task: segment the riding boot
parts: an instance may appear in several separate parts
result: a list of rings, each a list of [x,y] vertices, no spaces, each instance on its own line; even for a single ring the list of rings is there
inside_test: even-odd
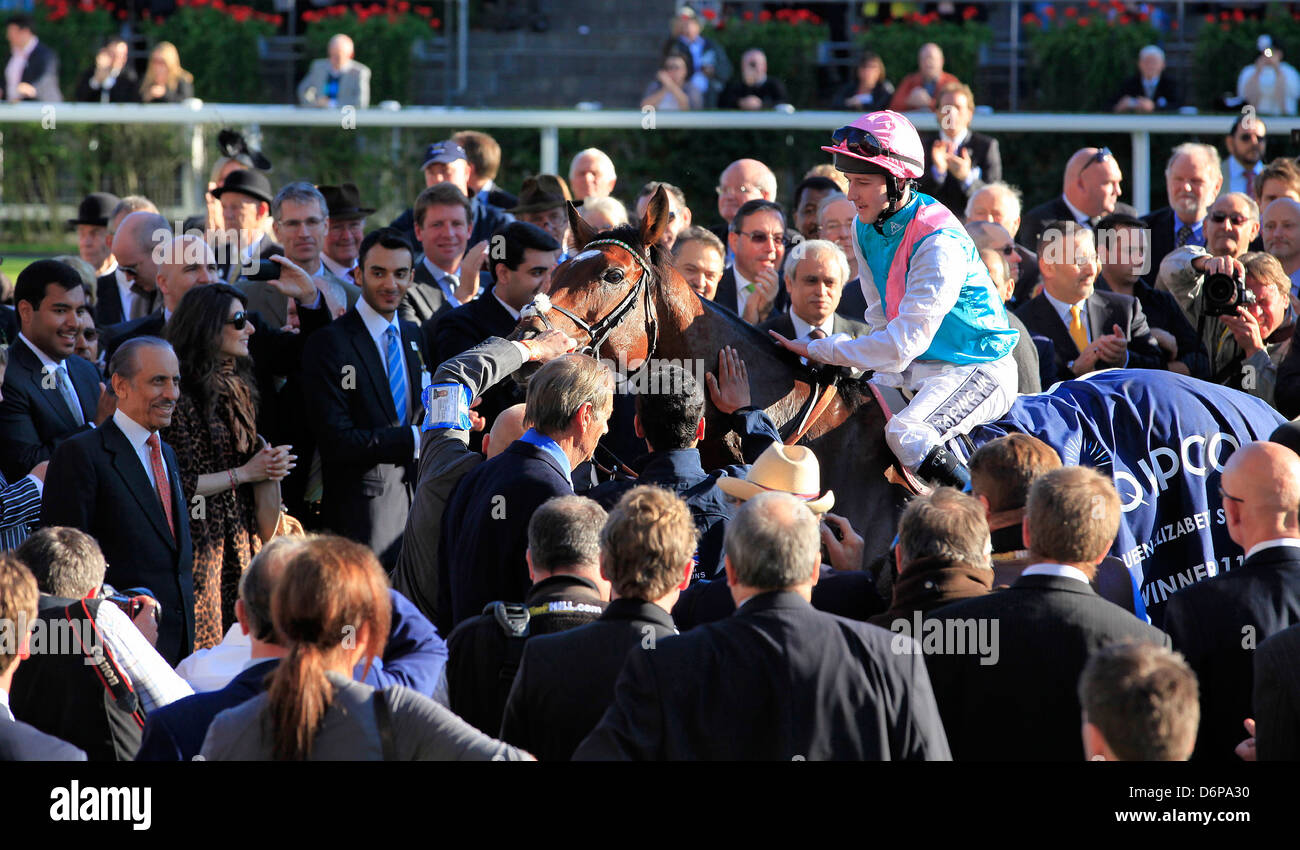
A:
[[[922,479],[943,486],[951,486],[963,491],[968,491],[970,486],[970,474],[967,468],[955,454],[941,444],[930,451],[915,472]]]

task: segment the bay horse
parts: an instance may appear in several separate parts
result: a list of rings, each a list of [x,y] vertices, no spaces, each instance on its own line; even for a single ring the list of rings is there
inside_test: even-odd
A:
[[[731,345],[740,355],[748,369],[753,406],[764,408],[784,437],[804,426],[808,429],[797,442],[812,449],[819,460],[823,488],[835,491],[834,512],[845,517],[865,539],[864,565],[871,565],[888,551],[906,492],[884,477],[895,458],[884,440],[885,414],[862,379],[852,379],[840,370],[816,372],[737,315],[701,298],[676,271],[668,254],[658,243],[668,223],[669,204],[664,188],[657,189],[641,222],[597,234],[570,203],[567,210],[576,252],[553,272],[542,311],[526,309],[512,338],[529,338],[552,326],[576,338],[583,353],[618,363],[624,372],[650,360],[671,360],[695,375],[716,370],[720,349]],[[705,470],[740,462],[738,441],[726,417],[715,409],[706,392],[706,430],[699,448]],[[810,425],[814,392],[834,380],[836,391]]]

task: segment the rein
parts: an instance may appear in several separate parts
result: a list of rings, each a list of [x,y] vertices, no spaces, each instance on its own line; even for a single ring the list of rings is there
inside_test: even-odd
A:
[[[577,351],[598,359],[600,349],[611,334],[636,305],[636,300],[645,293],[645,311],[649,345],[644,365],[649,363],[657,345],[658,333],[657,318],[649,291],[649,282],[654,279],[654,270],[640,253],[621,240],[607,238],[593,241],[584,246],[584,250],[594,245],[613,244],[626,250],[642,269],[642,273],[633,287],[610,312],[595,322],[590,324],[570,311],[553,303],[546,294],[540,293],[520,311],[523,317],[538,317],[549,331],[554,328],[546,314],[552,310],[564,316],[578,328],[588,335],[588,344]]]

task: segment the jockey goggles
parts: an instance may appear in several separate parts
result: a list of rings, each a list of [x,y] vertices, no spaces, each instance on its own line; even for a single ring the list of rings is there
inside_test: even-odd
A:
[[[871,132],[855,126],[849,125],[840,128],[832,133],[832,140],[846,152],[862,158],[887,157],[921,168],[923,164],[915,159],[896,152],[884,146]]]

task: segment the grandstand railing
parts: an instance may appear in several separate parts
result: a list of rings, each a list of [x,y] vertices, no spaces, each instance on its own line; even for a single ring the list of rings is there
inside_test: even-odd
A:
[[[476,110],[429,107],[354,110],[302,108],[278,105],[213,104],[195,100],[176,105],[24,103],[0,106],[0,127],[7,123],[138,124],[186,127],[191,135],[190,160],[183,164],[186,208],[196,208],[204,194],[207,157],[198,128],[204,125],[235,126],[262,125],[355,128],[532,128],[538,130],[541,169],[552,174],[560,171],[558,130],[587,128],[639,130],[662,129],[699,129],[759,132],[800,130],[828,132],[857,118],[855,113],[822,111],[790,112],[650,112],[637,110]],[[1153,188],[1150,142],[1151,134],[1200,135],[1225,135],[1234,118],[1230,115],[1155,115],[992,113],[975,115],[974,128],[994,135],[1000,132],[1024,133],[1129,134],[1132,140],[1132,159],[1123,170],[1139,212],[1148,212],[1154,187],[1161,206],[1164,194],[1157,178]],[[1272,138],[1300,128],[1300,117],[1266,117]],[[920,131],[937,131],[936,117],[928,112],[910,115]],[[1063,163],[1043,163],[1044,168],[1059,170]]]

